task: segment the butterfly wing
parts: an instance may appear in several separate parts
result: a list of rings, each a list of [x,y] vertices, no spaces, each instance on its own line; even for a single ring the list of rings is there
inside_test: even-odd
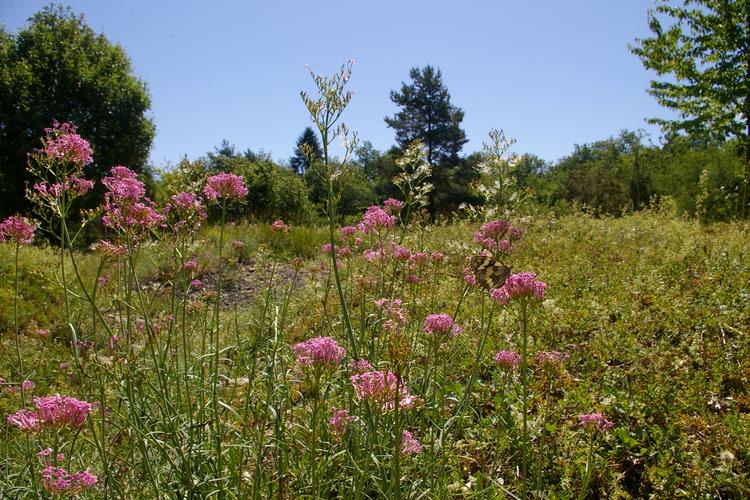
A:
[[[471,267],[477,282],[481,287],[489,290],[502,287],[511,273],[511,268],[505,265],[496,259],[480,255],[471,256]]]

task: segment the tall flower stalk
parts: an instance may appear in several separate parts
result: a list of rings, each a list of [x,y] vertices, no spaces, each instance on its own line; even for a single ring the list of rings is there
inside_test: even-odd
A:
[[[543,299],[547,284],[539,281],[534,273],[518,273],[510,276],[502,287],[493,290],[490,295],[494,301],[503,306],[509,306],[514,305],[519,327],[521,350],[520,376],[522,387],[522,444],[521,467],[521,498],[527,498],[528,465],[530,454],[530,442],[528,428],[528,391],[529,387],[528,372],[529,308],[534,304],[539,302]]]
[[[346,89],[355,61],[351,58],[337,73],[330,77],[319,75],[309,69],[318,93],[313,98],[307,92],[301,91],[301,97],[309,113],[321,136],[323,159],[314,158],[308,144],[302,144],[303,152],[308,159],[315,174],[321,177],[326,187],[326,213],[328,224],[328,234],[331,250],[336,248],[335,232],[337,225],[337,213],[339,198],[336,182],[348,169],[348,161],[357,144],[356,133],[351,133],[343,122],[339,122],[340,118],[353,96],[353,92]],[[338,267],[336,251],[330,251],[331,263],[350,350],[354,357],[358,356],[359,350],[351,321]],[[330,158],[330,148],[336,138],[341,138],[344,143],[344,154],[339,164],[334,165]],[[315,163],[319,160],[323,163]]]

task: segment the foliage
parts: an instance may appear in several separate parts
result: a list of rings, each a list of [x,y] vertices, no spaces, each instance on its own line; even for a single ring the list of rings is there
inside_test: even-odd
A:
[[[323,155],[319,140],[317,136],[311,127],[306,127],[302,134],[298,137],[295,150],[293,155],[288,162],[293,171],[299,175],[304,175],[310,167],[312,162],[316,161],[321,159]]]
[[[238,155],[235,149],[227,143],[215,152],[195,161],[184,159],[173,169],[161,173],[161,181],[159,185],[160,200],[166,203],[171,195],[184,191],[199,192],[209,174],[222,171],[230,172],[243,177],[250,193],[242,202],[229,201],[227,209],[232,218],[270,222],[280,218],[286,220],[296,222],[309,221],[313,214],[313,208],[310,202],[305,184],[288,169],[276,165],[264,154]],[[212,214],[215,218],[218,214],[213,209]]]
[[[678,490],[693,498],[717,490],[725,497],[745,497],[750,488],[747,376],[750,345],[742,331],[750,316],[745,226],[736,223],[705,226],[649,210],[618,218],[581,215],[526,220],[523,244],[510,256],[514,268],[535,270],[550,286],[529,328],[529,491],[559,497],[670,497]],[[157,335],[147,335],[134,317],[130,350],[122,339],[113,351],[103,330],[93,338],[96,347],[84,355],[85,378],[78,375],[59,304],[34,294],[38,283],[22,280],[25,321],[35,320],[22,330],[22,355],[34,370],[35,396],[58,392],[82,395],[101,384],[112,413],[92,412],[92,426],[84,429],[70,457],[102,478],[93,495],[142,496],[172,491],[206,493],[223,489],[213,479],[210,433],[190,430],[189,414],[208,416],[205,388],[191,384],[191,405],[186,401],[188,384],[210,365],[201,354],[200,332],[214,289],[212,278],[220,265],[226,268],[221,344],[228,356],[220,365],[227,480],[236,494],[289,497],[311,491],[309,456],[314,379],[294,360],[293,344],[324,334],[345,345],[328,274],[319,270],[323,261],[311,256],[297,279],[286,256],[273,260],[263,248],[279,236],[265,226],[227,226],[225,258],[217,260],[218,227],[204,229],[195,240],[204,292],[190,292],[185,326],[189,335],[189,378],[175,372],[168,406],[157,400],[159,357],[151,358],[149,348],[178,341],[183,320]],[[409,230],[402,243],[408,248],[447,253],[445,265],[424,268],[420,283],[408,285],[395,264],[386,274],[384,288],[369,282],[349,289],[354,318],[365,314],[364,335],[383,334],[383,320],[374,301],[391,286],[410,318],[404,328],[415,340],[405,384],[423,402],[401,413],[402,423],[421,444],[421,453],[402,456],[401,495],[440,497],[520,495],[521,405],[520,371],[507,371],[492,361],[496,351],[516,348],[513,317],[496,309],[466,413],[442,435],[432,431],[444,411],[453,411],[462,397],[491,304],[479,290],[470,291],[454,320],[465,330],[433,354],[422,327],[425,316],[450,309],[462,295],[461,271],[475,225],[459,224]],[[317,462],[321,496],[349,498],[357,491],[395,498],[388,474],[392,451],[393,413],[371,422],[365,405],[353,398],[349,368],[344,365],[320,378]],[[174,266],[167,241],[142,248],[139,278],[151,308],[146,317],[170,325],[161,310],[169,310],[171,290],[163,285]],[[4,428],[1,488],[11,494],[30,482],[21,456],[25,436],[7,424]],[[36,267],[42,282],[55,276],[53,249],[22,248],[21,271]],[[379,265],[356,255],[345,263],[344,275],[382,279]],[[592,434],[578,427],[578,415],[599,412],[615,425],[610,432]],[[328,425],[329,408],[343,408],[356,418],[339,438]],[[0,342],[0,377],[12,373],[12,348],[6,335]],[[557,350],[569,357],[559,365],[536,365],[535,352]],[[79,262],[86,283],[96,281],[99,258],[92,254]],[[3,418],[20,408],[19,396],[3,390],[0,405]],[[116,309],[118,290],[113,283],[100,290],[99,305]],[[228,241],[247,237],[248,261],[237,262]],[[183,475],[162,451],[185,455],[193,475]],[[90,307],[77,298],[72,307],[80,325],[89,325]],[[320,247],[326,231],[293,227],[288,237],[301,230]],[[391,363],[386,349],[366,354],[372,363]],[[123,383],[145,401],[129,409]],[[49,337],[35,337],[33,328],[45,328],[56,323]],[[107,435],[102,457],[93,445]],[[4,279],[2,289],[8,298],[11,279]],[[9,247],[2,248],[3,260],[12,259]],[[104,269],[114,279],[116,262]],[[43,435],[30,437],[43,445]],[[159,414],[169,410],[170,421]]]
[[[376,201],[376,197],[370,182],[360,168],[349,168],[334,179],[334,188],[339,195],[339,201],[338,212],[343,216],[356,215]],[[310,200],[318,209],[324,215],[327,193],[325,181],[316,171],[316,167],[313,163],[312,168],[308,169],[304,177],[304,181],[308,189]]]
[[[674,120],[652,119],[672,132],[684,130],[690,134],[703,135],[715,140],[724,140],[731,137],[737,138],[744,151],[745,170],[743,199],[740,208],[742,217],[748,213],[748,190],[750,186],[750,113],[747,108],[750,101],[750,48],[747,42],[750,37],[750,5],[747,1],[701,0],[683,0],[681,7],[665,0],[661,0],[655,10],[649,13],[649,26],[654,36],[637,40],[631,51],[640,57],[644,65],[666,79],[651,82],[650,92],[661,105],[679,111],[679,118]],[[663,27],[664,20],[670,22],[669,26]]]
[[[430,211],[433,216],[439,212],[451,212],[461,203],[471,199],[467,185],[476,178],[470,166],[460,160],[459,153],[467,140],[464,132],[460,125],[464,115],[463,111],[451,104],[449,94],[443,83],[441,71],[428,65],[421,69],[414,66],[410,71],[411,84],[402,83],[400,91],[391,91],[391,100],[402,109],[393,116],[385,118],[386,124],[395,130],[397,146],[403,151],[415,140],[422,141],[426,150],[426,158],[432,169],[430,181],[434,186],[430,200]]]
[[[530,198],[531,192],[520,187],[520,176],[521,157],[515,154],[508,155],[508,149],[515,143],[515,139],[507,137],[502,130],[493,129],[489,133],[491,143],[483,143],[483,150],[475,167],[479,175],[478,181],[474,184],[474,188],[482,198],[482,204],[478,207],[466,206],[474,215],[482,220],[490,219],[497,216],[508,217]],[[524,172],[527,177],[529,172]]]
[[[80,134],[90,142],[96,159],[86,170],[88,178],[98,179],[113,165],[123,164],[143,172],[155,131],[153,122],[145,115],[151,103],[145,84],[133,75],[130,61],[120,45],[113,45],[102,35],[97,35],[82,19],[63,7],[48,6],[31,18],[28,25],[15,35],[0,28],[0,170],[0,217],[19,210],[28,211],[28,205],[24,200],[25,181],[29,180],[25,170],[28,152],[39,146],[38,138],[53,120],[72,121],[78,125]],[[86,203],[90,208],[97,203],[101,194],[101,189]]]

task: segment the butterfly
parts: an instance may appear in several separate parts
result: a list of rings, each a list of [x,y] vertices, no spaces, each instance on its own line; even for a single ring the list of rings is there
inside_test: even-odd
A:
[[[482,255],[473,255],[470,260],[471,269],[476,279],[476,283],[483,288],[490,290],[502,287],[511,274],[511,267],[505,266],[503,263],[496,259]]]

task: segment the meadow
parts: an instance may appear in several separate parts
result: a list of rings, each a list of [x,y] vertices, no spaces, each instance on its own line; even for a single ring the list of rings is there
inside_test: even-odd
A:
[[[705,225],[691,218],[679,218],[667,197],[647,209],[615,218],[573,208],[565,215],[519,207],[475,207],[450,222],[429,222],[431,168],[419,143],[406,148],[393,181],[402,193],[345,220],[337,211],[351,140],[341,161],[330,161],[328,149],[335,137],[352,138],[338,120],[352,95],[345,89],[352,63],[330,78],[312,74],[318,93],[301,97],[322,137],[323,160],[312,164],[326,193],[322,224],[252,223],[236,220],[236,208],[254,197],[241,174],[212,171],[156,205],[141,178],[126,166],[113,166],[98,184],[83,177],[84,167],[92,161],[92,148],[71,123],[54,123],[30,158],[27,197],[35,206],[35,220],[13,215],[0,223],[0,448],[0,497],[5,498],[585,498],[742,498],[750,495],[750,340],[750,263],[747,221]],[[500,179],[482,192],[488,200],[511,199],[501,133],[496,135],[482,172]],[[99,208],[84,212],[78,204],[91,189],[104,192]],[[82,243],[89,233],[103,236],[92,245]]]
[[[617,218],[597,218],[581,213],[563,217],[531,216],[512,221],[524,234],[503,259],[516,273],[532,272],[547,285],[542,297],[522,293],[504,304],[479,285],[467,286],[468,258],[484,249],[473,236],[483,228],[477,222],[404,227],[364,216],[372,228],[337,231],[339,273],[347,309],[345,318],[325,244],[327,228],[232,224],[202,228],[179,243],[170,237],[138,242],[127,252],[60,252],[48,246],[21,247],[18,256],[18,357],[14,337],[15,244],[2,244],[2,340],[0,410],[3,416],[0,488],[8,498],[55,493],[41,475],[45,465],[63,469],[70,484],[78,471],[91,471],[97,483],[57,492],[88,497],[385,498],[596,498],[738,498],[748,496],[749,394],[750,263],[747,224],[703,225],[656,210]],[[34,398],[59,394],[92,403],[82,423],[50,419],[28,429],[6,418],[22,409],[34,410]],[[428,328],[427,316],[444,313],[460,328]],[[22,392],[22,380],[34,382]]]

